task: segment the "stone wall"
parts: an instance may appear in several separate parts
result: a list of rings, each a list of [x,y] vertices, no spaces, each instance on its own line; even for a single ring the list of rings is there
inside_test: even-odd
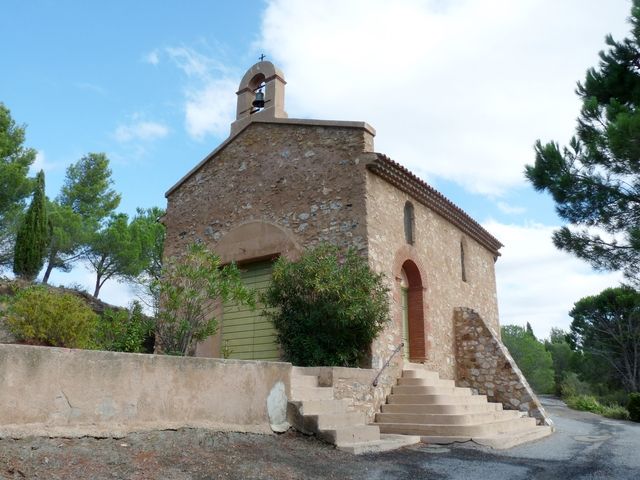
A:
[[[220,241],[230,232],[248,222],[258,221],[277,226],[290,233],[295,242],[305,247],[325,242],[343,246],[352,246],[366,253],[365,202],[365,168],[358,157],[372,147],[372,135],[362,128],[330,127],[290,124],[252,123],[168,195],[167,213],[164,220],[167,227],[165,255],[180,254],[189,243],[201,241],[215,249]],[[267,255],[281,252],[263,252]]]
[[[167,213],[164,219],[167,229],[164,256],[179,255],[192,242],[203,242],[220,256],[223,262],[248,262],[283,256],[294,259],[304,249],[320,243],[329,243],[344,247],[353,247],[366,256],[365,167],[358,157],[372,148],[373,134],[365,128],[352,126],[323,126],[294,123],[264,123],[254,122],[226,143],[180,184],[168,193]],[[204,356],[220,356],[221,340],[219,334],[198,345],[197,354]]]
[[[420,333],[409,337],[413,350],[420,353],[411,360],[422,362],[445,378],[455,378],[455,344],[451,318],[454,307],[464,305],[475,309],[497,329],[498,317],[493,253],[441,216],[367,169],[367,164],[379,158],[373,152],[373,133],[365,127],[325,125],[282,121],[274,123],[253,122],[221,147],[167,194],[165,256],[180,254],[191,242],[204,242],[226,261],[251,261],[283,255],[293,258],[304,249],[323,242],[353,248],[368,257],[371,268],[384,274],[390,290],[391,314],[389,325],[372,345],[371,367],[379,369],[402,340],[400,274],[404,260],[413,260],[421,278],[420,301],[409,298],[410,310],[421,309]],[[406,200],[413,202],[415,215],[415,244],[407,245],[404,235],[403,212]],[[211,338],[198,351],[204,355],[219,356],[219,339]],[[466,281],[461,278],[460,243],[465,245]]]
[[[392,322],[375,343],[373,349],[374,357],[373,366],[378,368],[401,339],[402,317],[401,313],[400,272],[404,260],[411,260],[416,264],[422,278],[425,349],[426,358],[413,360],[424,362],[428,368],[438,372],[442,378],[454,379],[456,373],[455,342],[452,321],[453,309],[460,305],[468,306],[481,313],[495,329],[498,325],[498,312],[494,264],[494,254],[439,215],[373,173],[367,172],[367,230],[369,262],[373,269],[386,275],[392,301],[391,306]],[[415,220],[415,241],[413,245],[407,244],[404,234],[403,212],[406,201],[413,203]],[[465,260],[466,282],[461,277],[460,242],[465,243]]]
[[[51,436],[121,436],[133,431],[169,429],[185,427],[263,433],[286,429],[286,407],[290,384],[291,365],[287,363],[191,358],[14,345],[0,345],[0,437]]]
[[[455,332],[457,356],[457,385],[461,387],[469,387],[481,394],[487,395],[489,401],[502,403],[506,409],[518,410],[528,412],[529,416],[536,418],[539,424],[553,426],[552,422],[506,348],[499,338],[496,331],[490,326],[486,324],[480,315],[471,309],[467,308],[456,308],[454,315]]]
[[[380,375],[376,386],[373,386],[373,381],[380,370],[339,367],[305,367],[306,375],[318,375],[318,385],[324,387],[334,387],[334,399],[352,399],[355,409],[366,414],[367,422],[374,422],[376,412],[380,412],[381,405],[385,403],[388,396],[391,392],[391,388],[396,382],[401,373],[402,362],[396,355],[391,363]]]

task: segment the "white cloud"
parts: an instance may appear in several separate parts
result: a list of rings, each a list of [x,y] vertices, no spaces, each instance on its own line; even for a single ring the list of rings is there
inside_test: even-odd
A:
[[[179,68],[188,76],[203,77],[207,77],[213,62],[210,58],[192,49],[185,47],[168,47],[166,52]]]
[[[533,144],[537,138],[566,142],[574,131],[579,104],[574,92],[575,82],[582,79],[587,68],[598,64],[597,52],[604,48],[604,35],[612,31],[618,39],[627,34],[630,2],[626,0],[599,2],[576,0],[472,0],[442,1],[330,0],[319,2],[292,0],[270,0],[263,18],[261,38],[256,44],[271,55],[287,76],[287,110],[291,117],[334,118],[369,121],[377,130],[376,148],[417,171],[455,181],[471,191],[500,196],[509,188],[523,184],[523,164],[533,162]]]
[[[237,87],[237,83],[229,79],[210,80],[202,88],[192,88],[187,91],[187,98],[185,106],[185,114],[186,128],[189,135],[197,139],[203,139],[207,134],[211,134],[223,137],[228,134],[235,110],[235,91]]]
[[[526,210],[526,208],[519,206],[510,204],[506,202],[502,201],[497,201],[496,205],[500,211],[506,214],[513,215],[518,215],[524,213]]]
[[[151,141],[163,138],[167,136],[169,132],[168,127],[160,123],[148,121],[136,121],[126,125],[119,125],[114,132],[115,139],[120,142],[141,141]]]
[[[594,272],[588,264],[567,253],[556,249],[551,240],[552,232],[558,227],[534,223],[526,225],[516,225],[502,224],[495,221],[488,221],[482,225],[504,243],[501,256],[496,263],[496,270],[501,323],[523,325],[529,322],[538,337],[547,337],[552,326],[567,330],[572,319],[567,315],[576,301],[585,296],[599,293],[603,289],[618,285],[622,280],[622,275],[618,272]]]
[[[107,92],[105,88],[99,85],[87,82],[78,82],[74,84],[79,89],[88,91],[102,95],[106,95]]]
[[[188,80],[185,90],[185,127],[189,136],[200,141],[208,135],[224,137],[228,135],[230,125],[234,118],[236,99],[235,93],[239,79],[235,73],[231,71],[223,64],[212,57],[187,47],[168,47],[166,52],[177,67],[187,76]]]
[[[150,64],[155,66],[159,64],[160,60],[159,54],[158,50],[153,50],[147,54],[143,57],[143,61]]]
[[[62,164],[49,162],[46,158],[45,152],[41,150],[38,150],[34,161],[30,167],[29,172],[29,176],[35,176],[41,169],[46,173],[57,170],[57,169],[61,168]]]

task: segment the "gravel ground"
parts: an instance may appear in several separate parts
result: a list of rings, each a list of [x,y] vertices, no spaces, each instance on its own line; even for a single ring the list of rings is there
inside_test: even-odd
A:
[[[291,431],[281,435],[265,435],[215,432],[195,429],[183,429],[176,431],[166,431],[135,434],[119,439],[82,438],[78,439],[50,438],[31,438],[19,440],[0,439],[0,478],[7,479],[144,479],[188,480],[221,479],[352,479],[361,478],[420,478],[414,475],[407,476],[387,454],[372,456],[355,456],[340,451],[315,439]]]
[[[589,413],[570,410],[558,399],[542,399],[556,423],[557,431],[552,436],[508,450],[496,451],[470,442],[447,446],[420,444],[385,453],[356,456],[336,450],[333,446],[292,431],[279,435],[265,435],[213,432],[208,430],[190,429],[133,434],[120,439],[97,439],[31,438],[19,440],[0,439],[0,479],[83,479],[206,480],[220,479],[243,480],[333,479],[348,480],[414,480],[427,479],[558,480],[636,480],[640,479],[640,424],[608,419]]]

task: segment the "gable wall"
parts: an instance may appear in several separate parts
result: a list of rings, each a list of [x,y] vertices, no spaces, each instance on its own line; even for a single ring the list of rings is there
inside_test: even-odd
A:
[[[279,253],[293,258],[304,248],[323,242],[354,247],[366,255],[365,200],[365,164],[358,158],[363,152],[372,150],[373,137],[363,129],[281,124],[253,123],[169,195],[165,222],[167,229],[164,257],[180,254],[193,241],[203,241],[225,261],[250,261]],[[206,352],[200,349],[200,354],[219,356],[219,339],[209,339]]]
[[[393,298],[392,307],[393,322],[374,344],[374,367],[388,358],[391,348],[401,342],[400,279],[393,273],[407,256],[416,259],[421,272],[424,289],[424,307],[426,347],[426,363],[444,378],[455,379],[455,342],[453,324],[453,313],[455,307],[469,307],[478,312],[492,326],[498,330],[498,312],[493,254],[459,229],[414,199],[371,172],[367,172],[367,215],[368,252],[370,264],[375,270],[386,274]],[[413,246],[407,245],[404,234],[403,214],[405,201],[411,201],[414,207],[415,221],[415,242]],[[461,280],[460,243],[464,239],[467,283]]]
[[[291,231],[296,241],[305,247],[325,240],[340,245],[354,245],[360,250],[366,250],[364,219],[364,200],[365,178],[364,167],[357,158],[362,152],[372,148],[372,136],[361,129],[256,123],[250,126],[199,170],[169,195],[166,218],[167,236],[165,255],[174,255],[194,241],[203,241],[215,250],[216,244],[229,232],[241,224],[252,221],[265,221]]]

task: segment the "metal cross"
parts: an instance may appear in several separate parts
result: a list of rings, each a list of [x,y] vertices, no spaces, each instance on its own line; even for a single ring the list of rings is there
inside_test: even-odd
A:
[[[262,61],[263,61],[265,57],[264,53],[263,55],[262,53],[259,58],[261,62]]]

